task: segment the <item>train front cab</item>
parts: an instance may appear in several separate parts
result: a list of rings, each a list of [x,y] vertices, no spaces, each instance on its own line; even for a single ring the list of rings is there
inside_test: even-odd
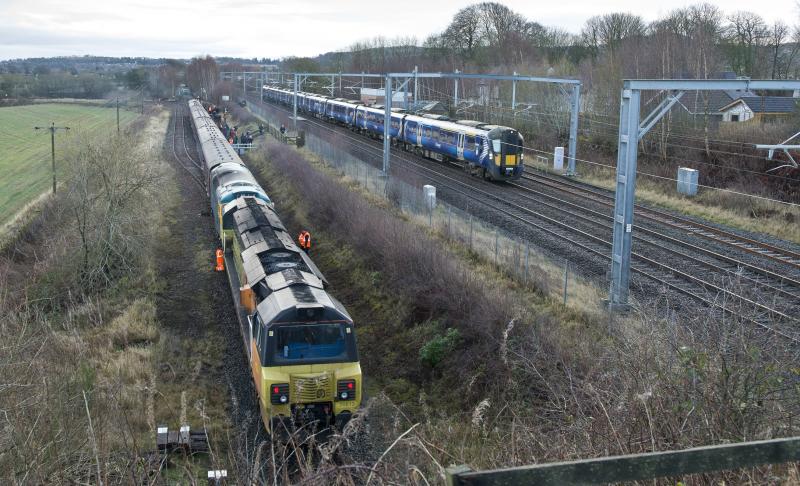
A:
[[[487,135],[490,146],[490,159],[488,164],[487,171],[493,180],[516,180],[520,178],[524,169],[523,161],[524,157],[523,152],[524,141],[522,136],[517,130],[507,127],[495,126],[489,131]]]
[[[259,396],[262,418],[269,432],[281,434],[295,426],[315,423],[318,430],[333,426],[342,429],[360,406],[362,394],[361,370],[358,358],[353,321],[342,307],[322,289],[303,285],[297,285],[276,291],[258,305],[257,312],[248,318],[251,331],[250,348],[252,372]],[[298,300],[298,294],[307,294]]]

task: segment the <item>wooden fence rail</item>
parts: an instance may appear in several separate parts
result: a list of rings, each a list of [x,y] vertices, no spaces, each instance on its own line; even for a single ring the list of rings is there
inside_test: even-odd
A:
[[[482,471],[471,471],[467,466],[455,466],[447,470],[447,486],[486,486],[509,485],[588,485],[652,479],[662,477],[679,477],[684,475],[750,467],[769,464],[800,461],[800,437],[788,438],[701,447],[683,450],[619,456]]]

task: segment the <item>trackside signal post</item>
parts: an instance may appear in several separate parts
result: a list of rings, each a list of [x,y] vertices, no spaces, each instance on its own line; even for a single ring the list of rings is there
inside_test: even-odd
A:
[[[71,127],[56,127],[53,121],[50,127],[41,127],[37,126],[33,128],[36,130],[49,130],[51,135],[51,150],[52,172],[52,191],[54,195],[56,192],[56,177],[55,154],[55,132],[58,130],[69,130]]]
[[[609,303],[612,308],[628,306],[636,174],[639,141],[670,109],[687,90],[703,91],[722,90],[793,90],[800,89],[800,81],[784,80],[624,80],[621,99],[615,198]],[[663,100],[640,122],[641,91],[660,91],[664,96]]]

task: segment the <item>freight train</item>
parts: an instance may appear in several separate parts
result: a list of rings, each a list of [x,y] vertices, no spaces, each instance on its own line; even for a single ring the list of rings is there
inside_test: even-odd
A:
[[[300,425],[315,424],[318,428],[343,427],[360,406],[362,394],[362,375],[358,356],[354,322],[342,304],[327,292],[327,280],[306,253],[300,249],[275,212],[273,203],[224,137],[200,102],[192,99],[188,104],[203,164],[215,228],[219,236],[236,307],[248,362],[257,393],[262,420],[270,433]]]
[[[441,117],[410,114],[398,109],[392,109],[389,133],[393,144],[421,156],[441,161],[458,161],[468,173],[481,176],[485,179],[503,181],[520,179],[524,169],[523,158],[523,138],[519,131],[509,127],[493,125],[471,120],[452,121]],[[342,125],[374,138],[381,138],[384,133],[385,109],[367,106],[356,101],[328,97],[311,93],[297,92],[297,107],[300,112],[334,123]],[[271,102],[294,106],[294,91],[279,87],[264,85],[263,90],[264,98]]]

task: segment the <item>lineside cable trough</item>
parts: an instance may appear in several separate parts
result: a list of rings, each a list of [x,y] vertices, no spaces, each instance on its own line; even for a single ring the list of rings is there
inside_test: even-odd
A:
[[[165,425],[159,425],[156,430],[156,442],[159,461],[168,464],[168,457],[172,454],[181,454],[185,456],[192,456],[196,454],[207,454],[209,450],[207,430],[205,428],[199,429],[193,429],[188,425],[183,425],[177,430],[171,430]],[[227,484],[227,479],[228,475],[227,470],[221,469],[216,469],[207,471],[207,480],[209,485],[222,485]]]
[[[198,429],[192,430],[189,425],[183,425],[177,430],[170,431],[167,425],[159,425],[157,428],[156,441],[158,452],[162,454],[167,454],[175,452],[183,452],[187,454],[202,453],[208,452],[208,437],[206,429]]]

